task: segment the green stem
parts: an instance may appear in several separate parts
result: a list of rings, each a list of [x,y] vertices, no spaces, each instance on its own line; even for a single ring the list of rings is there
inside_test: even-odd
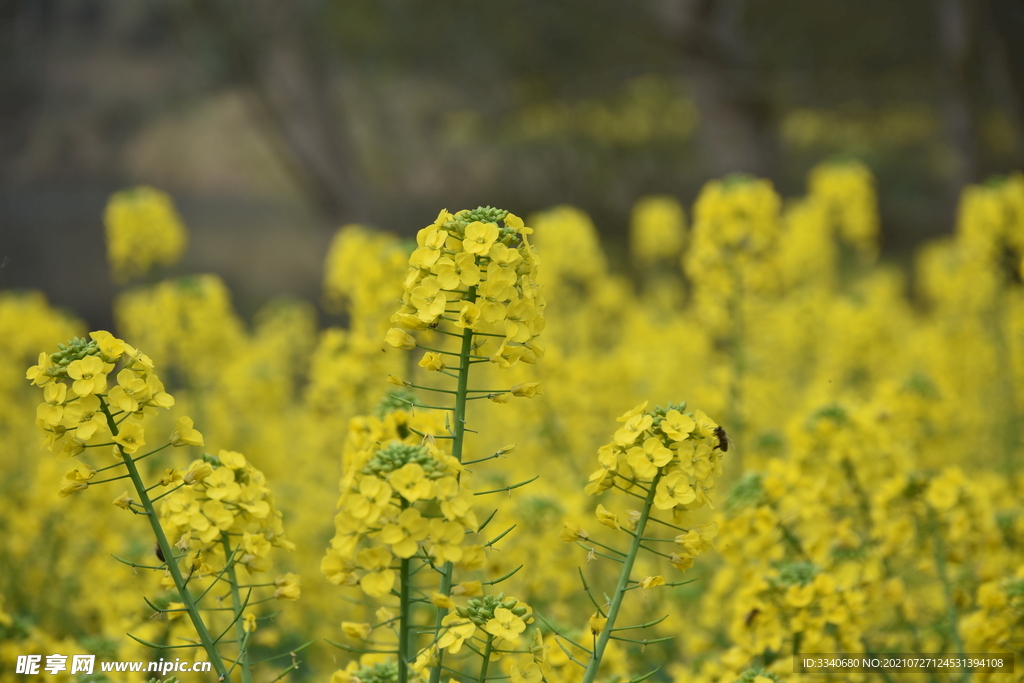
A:
[[[454,412],[454,427],[452,445],[452,454],[461,464],[466,428],[466,412],[470,363],[474,333],[469,327],[463,330],[460,352],[460,369],[458,373]],[[447,561],[442,568],[440,591],[441,595],[450,595],[453,583],[453,564]],[[437,655],[437,666],[431,667],[429,683],[439,683],[444,650],[440,650]],[[438,607],[434,632],[440,633],[443,618],[448,614],[448,608]],[[476,298],[476,286],[469,288],[466,297],[467,301],[474,302]]]
[[[216,648],[196,603],[188,589],[177,562],[169,561],[166,566],[185,606],[202,645],[209,657],[210,661],[220,680],[230,683],[228,672]],[[163,529],[135,462],[119,443],[117,447],[131,478],[142,505],[145,510],[158,545],[165,558],[173,558],[175,555]],[[108,426],[113,436],[118,436],[119,431],[106,402],[100,397],[100,407],[106,418]]]
[[[487,673],[489,664],[489,660],[492,649],[493,636],[489,634],[486,643],[485,649],[482,655],[482,662],[478,682],[483,683],[487,680]]]
[[[236,639],[239,644],[239,651],[237,663],[241,664],[241,671],[242,683],[251,683],[252,679],[250,662],[248,657],[246,633],[242,616],[242,603],[234,563],[232,559],[233,554],[227,534],[221,534],[221,540],[224,548],[225,558],[228,563],[227,570],[227,575],[230,586],[235,624]]]
[[[957,628],[957,611],[951,583],[948,574],[945,556],[945,549],[937,515],[934,509],[929,507],[929,515],[933,538],[933,548],[939,577],[943,586],[947,607],[947,617],[950,634],[959,657],[966,652]],[[968,681],[971,675],[969,667],[963,667],[960,682]]]
[[[412,602],[411,588],[412,574],[410,570],[410,558],[402,558],[400,565],[400,595],[398,635],[398,683],[407,683],[409,679],[410,635],[412,626],[410,622]],[[402,497],[400,506],[404,510],[409,506],[408,502]]]
[[[728,414],[730,421],[729,430],[737,440],[741,441],[744,430],[743,397],[743,389],[742,384],[746,366],[744,352],[744,297],[742,276],[733,264],[730,269],[735,284],[735,296],[730,299],[729,308],[731,323],[729,346],[730,359],[732,364],[729,389],[730,403]],[[734,464],[733,472],[742,472],[741,453],[732,453]]]
[[[661,477],[660,470],[650,484],[631,544],[624,560],[616,588],[607,615],[607,622],[595,645],[594,651],[583,677],[582,683],[594,683],[605,650],[609,640],[620,608],[630,584],[630,575],[641,544],[641,540],[651,511],[657,485]]]
[[[1017,414],[1015,388],[1013,380],[1014,374],[1013,361],[1014,357],[1007,342],[1006,323],[1001,313],[1006,310],[1005,297],[1000,290],[988,316],[986,316],[993,340],[1000,372],[999,390],[1003,406],[1002,416],[996,418],[1001,421],[1003,456],[1003,466],[1008,477],[1013,476],[1016,470],[1016,456],[1020,435],[1019,420]]]

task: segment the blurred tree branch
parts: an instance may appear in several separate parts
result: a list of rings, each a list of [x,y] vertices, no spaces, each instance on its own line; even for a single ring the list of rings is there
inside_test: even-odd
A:
[[[1012,116],[1018,140],[1018,156],[1024,155],[1024,4],[1017,0],[987,0],[987,7],[997,47],[1002,63]]]
[[[745,0],[652,0],[651,8],[659,26],[666,32],[685,60],[701,119],[701,134],[714,173],[746,172],[771,177],[777,165],[777,150],[770,123],[770,105],[755,68],[755,64],[742,39],[739,25]]]
[[[948,89],[946,108],[946,123],[949,142],[956,152],[957,161],[950,188],[957,194],[963,185],[979,180],[980,172],[979,137],[979,124],[982,108],[979,91],[981,68],[981,55],[979,47],[979,13],[980,5],[973,0],[938,0],[936,7],[939,30],[940,47],[945,60]]]
[[[253,95],[259,113],[277,138],[277,148],[300,185],[324,214],[335,223],[366,220],[368,209],[345,116],[331,101],[331,84],[309,38],[313,32],[307,24],[303,5],[272,0],[250,0],[243,11],[236,3],[211,0],[194,0],[189,4],[195,17],[207,28],[233,79],[245,85]]]
[[[45,33],[45,23],[40,15],[45,13],[43,7],[37,6],[33,8],[24,0],[1,0],[0,5],[0,60],[5,66],[0,72],[0,87],[5,96],[0,99],[0,127],[3,131],[0,141],[0,157],[9,173],[13,165],[12,161],[22,152],[28,140],[36,109],[42,94],[44,81],[42,74],[44,60],[42,59]]]

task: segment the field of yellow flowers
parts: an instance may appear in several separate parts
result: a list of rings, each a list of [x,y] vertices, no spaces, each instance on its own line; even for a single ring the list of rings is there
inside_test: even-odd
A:
[[[180,257],[188,236],[166,195],[146,187],[115,194],[105,214],[110,268],[125,287],[114,303],[116,330],[90,330],[34,292],[0,292],[0,567],[0,681],[149,681],[149,673],[24,670],[24,656],[93,654],[97,661],[209,660],[212,674],[175,673],[179,680],[328,681],[332,683],[662,681],[684,683],[796,681],[793,653],[1018,656],[1014,672],[950,664],[922,674],[890,669],[815,675],[814,680],[1024,681],[1024,470],[1020,467],[1024,384],[1024,174],[964,189],[954,236],[921,248],[911,273],[878,263],[878,219],[873,178],[864,166],[849,161],[814,168],[804,197],[782,200],[767,181],[737,175],[708,183],[688,213],[671,197],[646,197],[633,208],[629,254],[605,254],[587,214],[565,205],[524,219],[493,207],[441,213],[410,242],[359,226],[341,228],[324,263],[323,303],[348,321],[322,330],[308,301],[273,301],[247,322],[233,312],[229,290],[212,274],[127,284]]]

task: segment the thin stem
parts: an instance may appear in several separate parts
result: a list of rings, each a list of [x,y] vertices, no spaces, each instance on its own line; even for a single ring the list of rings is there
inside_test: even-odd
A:
[[[128,474],[118,476],[98,481],[91,481],[87,484],[91,486],[115,481],[122,479],[128,478],[131,476]]]
[[[594,653],[585,671],[582,683],[592,683],[595,679],[622,603],[630,582],[630,575],[635,561],[651,510],[657,484],[661,477],[660,470],[651,482],[631,544],[623,562],[618,582],[608,612],[607,622],[604,629],[599,636],[595,644]]]
[[[488,581],[482,583],[482,585],[495,585],[502,582],[506,580],[515,574],[525,566],[521,564],[517,567],[511,571],[499,578]]]
[[[496,458],[500,457],[506,453],[502,452],[498,452],[491,455],[474,460],[465,462],[462,465],[466,466],[490,460]]]
[[[209,657],[213,668],[224,681],[231,683],[227,669],[216,648],[196,603],[187,588],[186,583],[176,562],[166,562],[167,568],[185,606],[202,645]],[[119,443],[117,448],[126,466],[142,505],[145,509],[158,546],[165,558],[174,557],[173,549],[168,540],[134,461]],[[100,397],[100,406],[112,435],[116,437],[119,431],[106,402]]]
[[[628,554],[617,549],[607,545],[598,542],[591,538],[588,538],[587,541],[593,544],[615,553],[624,557]]]
[[[597,556],[599,556],[621,563],[625,561],[621,558],[610,555],[605,554],[598,551],[594,548],[586,545],[580,541],[576,541],[577,545],[589,551],[587,553],[592,553]]]
[[[608,629],[611,631],[619,631],[628,630],[651,627],[662,622],[667,619],[669,615],[665,615],[659,619],[651,621],[641,624],[630,626],[626,626]]]
[[[325,638],[324,640],[331,645],[348,652],[359,654],[381,654],[398,655],[397,651],[391,650],[378,650],[362,648],[358,648],[350,646]]]
[[[252,665],[256,665],[288,656],[295,656],[299,652],[314,644],[317,640],[313,639],[289,651],[274,655],[252,663]]]
[[[606,616],[606,614],[591,592],[581,568],[578,567],[578,572],[585,591],[588,597],[597,610],[602,617]]]
[[[452,454],[461,464],[466,430],[466,413],[469,373],[472,358],[479,358],[472,355],[473,331],[467,327],[463,332],[459,355],[460,359],[454,410],[454,426],[452,446]],[[446,596],[450,595],[453,583],[453,565],[450,561],[443,564],[439,593]],[[437,666],[431,667],[429,679],[429,683],[439,683],[444,653],[444,649],[437,652]],[[434,631],[438,634],[442,627],[442,622],[449,609],[441,607],[437,609]],[[466,300],[472,303],[476,298],[476,286],[470,287],[466,294]]]
[[[652,639],[633,639],[612,635],[610,639],[639,644],[643,646],[656,643],[665,642],[673,640],[676,636],[669,636]]]
[[[173,493],[187,484],[182,483],[177,486],[161,494],[152,500],[156,502],[164,497]]]
[[[226,568],[228,581],[230,586],[235,623],[236,638],[240,644],[238,658],[235,664],[241,664],[241,671],[242,683],[251,683],[251,667],[249,661],[247,649],[249,635],[246,631],[242,617],[242,606],[238,582],[234,564],[232,561]],[[222,535],[221,539],[226,559],[231,559],[234,553],[231,547],[229,539],[226,535]]]
[[[517,525],[513,524],[513,525],[488,542],[483,546],[484,548],[491,547],[514,529]]]
[[[463,334],[463,345],[464,353],[456,353],[428,347],[418,344],[417,347],[428,351],[430,351],[441,354],[466,358],[477,360],[480,362],[490,361],[488,357],[472,355],[469,353],[471,344],[466,344],[464,340],[468,337],[471,341],[472,333],[467,327],[466,333]],[[461,371],[460,376],[463,374]]]
[[[641,496],[629,490],[622,487],[616,483],[612,485],[613,487],[622,491],[627,494],[640,499],[644,499],[644,496]]]
[[[649,520],[650,521],[656,522],[674,529],[684,532],[688,532],[690,530],[667,522],[656,517],[650,517]]]
[[[503,492],[507,492],[511,493],[512,490],[529,484],[538,479],[540,475],[537,475],[532,478],[512,485],[491,490],[473,493],[477,496]]]
[[[806,560],[810,561],[810,557],[803,548],[799,540],[787,526],[780,521],[777,525],[780,529],[783,535],[784,540],[800,555]]]

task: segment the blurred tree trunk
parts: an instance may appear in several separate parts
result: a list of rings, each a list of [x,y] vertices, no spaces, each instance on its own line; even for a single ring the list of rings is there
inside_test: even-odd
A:
[[[5,177],[13,171],[15,162],[22,153],[30,138],[31,127],[38,116],[38,106],[42,98],[44,82],[45,50],[48,38],[46,16],[48,7],[32,6],[22,0],[3,0],[0,4],[0,89],[4,94],[0,101],[0,156]]]
[[[773,176],[777,166],[777,150],[771,125],[769,103],[742,38],[740,23],[744,0],[653,0],[652,7],[659,24],[668,34],[683,57],[701,119],[701,138],[715,173],[746,172],[761,176]]]
[[[987,5],[993,35],[1005,77],[1004,81],[1007,87],[1011,117],[1014,125],[1017,138],[1017,163],[1024,163],[1024,4],[1019,0],[988,0]]]
[[[252,0],[244,13],[231,3],[197,1],[191,6],[220,44],[220,51],[232,69],[232,76],[250,88],[266,123],[279,138],[278,148],[300,185],[326,217],[335,223],[366,220],[368,209],[345,117],[331,101],[329,82],[309,40],[311,32],[304,22],[301,5],[270,0]]]
[[[945,117],[948,139],[956,154],[956,164],[951,179],[953,192],[957,195],[963,186],[979,180],[981,171],[979,140],[981,65],[981,54],[979,48],[979,4],[974,0],[937,0],[936,6],[939,29],[940,46],[944,56],[948,87]]]

